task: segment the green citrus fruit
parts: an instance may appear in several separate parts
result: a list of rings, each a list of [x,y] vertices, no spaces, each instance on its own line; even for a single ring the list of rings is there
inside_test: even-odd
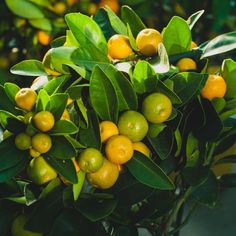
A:
[[[18,149],[22,150],[26,150],[30,148],[31,144],[31,138],[28,134],[24,133],[22,133],[18,134],[15,138],[15,144]]]
[[[49,151],[51,149],[52,143],[51,137],[47,134],[42,133],[39,133],[35,134],[32,138],[32,148],[36,151],[40,153],[45,153]]]

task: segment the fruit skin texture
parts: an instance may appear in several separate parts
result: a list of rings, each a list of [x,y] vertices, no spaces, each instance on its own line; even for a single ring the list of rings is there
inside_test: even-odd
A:
[[[142,105],[142,112],[145,117],[148,121],[152,123],[157,124],[164,122],[169,118],[172,112],[172,104],[169,98],[165,95],[161,93],[152,93],[145,98]]]
[[[104,143],[111,137],[118,134],[119,132],[118,128],[116,124],[110,121],[103,121],[99,124],[100,134],[101,142]]]
[[[45,32],[43,31],[38,31],[37,34],[37,38],[40,44],[45,45],[43,46],[47,46],[50,42],[51,40],[51,36]]]
[[[87,173],[95,172],[99,170],[103,164],[104,158],[101,152],[98,150],[94,148],[86,148],[85,150],[80,153],[78,160],[78,165],[80,166],[81,170]]]
[[[40,153],[44,153],[48,152],[51,148],[52,146],[52,142],[51,137],[47,134],[42,133],[39,133],[35,134],[32,138],[32,147],[35,151]]]
[[[43,236],[43,234],[39,233],[37,233],[30,231],[24,229],[24,226],[27,220],[26,216],[24,215],[20,215],[16,217],[13,222],[11,226],[11,230],[12,236]]]
[[[140,52],[141,53],[146,56],[154,56],[158,51],[158,44],[162,42],[162,37],[159,31],[150,28],[146,28],[139,32],[136,38],[136,43],[138,48]]]
[[[133,154],[133,148],[132,143],[130,139],[123,135],[115,135],[117,136],[112,136],[107,142],[105,147],[105,151],[107,159],[113,163],[116,164],[123,164],[127,162],[132,158]]]
[[[105,158],[102,166],[97,172],[93,173],[88,173],[87,176],[87,180],[94,186],[101,189],[107,189],[113,186],[117,180],[119,176],[119,170],[118,165],[115,164],[111,162]]]
[[[37,129],[38,128],[40,131],[45,132],[46,132],[52,129],[55,123],[55,121],[54,117],[52,113],[48,111],[41,111],[37,113],[36,113],[33,118],[34,123]]]
[[[125,135],[126,136],[133,142],[137,142],[142,140],[146,135],[148,131],[148,123],[144,116],[140,113],[135,111],[130,110],[125,112],[119,117],[118,124],[118,128],[121,135]]]
[[[31,138],[28,134],[24,133],[22,133],[18,134],[15,138],[15,144],[18,149],[22,150],[26,150],[30,148],[31,144]]]
[[[134,144],[133,142],[133,147],[134,151],[136,151],[140,152],[146,156],[149,157],[151,157],[151,152],[149,148],[142,142],[135,142]]]
[[[27,111],[31,111],[34,106],[36,102],[37,96],[37,94],[33,89],[29,88],[22,88],[16,93],[15,97],[15,101],[18,107],[23,109]]]
[[[35,184],[40,185],[44,184],[48,182],[57,177],[57,174],[55,170],[46,162],[42,156],[38,156],[40,157],[36,157],[31,160],[28,167],[27,168],[27,174],[28,176]]]
[[[196,62],[190,58],[183,58],[179,60],[176,65],[179,69],[180,72],[182,72],[190,70],[196,70],[197,68]]]
[[[211,100],[215,98],[223,98],[225,95],[227,90],[227,86],[225,81],[223,77],[218,75],[209,75],[209,76],[201,92],[202,97],[207,98],[205,99]]]
[[[133,51],[132,50],[131,46],[129,42],[129,38],[127,36],[121,35],[115,34],[117,35],[113,35],[108,41],[108,54],[112,59],[116,59],[121,60],[126,58],[131,55]]]

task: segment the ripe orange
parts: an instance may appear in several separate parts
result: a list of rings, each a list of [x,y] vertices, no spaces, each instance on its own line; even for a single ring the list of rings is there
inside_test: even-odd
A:
[[[183,58],[179,60],[176,65],[178,68],[180,72],[182,72],[190,70],[195,70],[197,69],[197,65],[195,61],[190,58]]]
[[[227,90],[227,86],[225,81],[223,77],[218,75],[209,75],[209,76],[201,92],[202,97],[207,98],[205,99],[211,100],[215,98],[223,98],[225,95]]]
[[[133,142],[137,142],[142,140],[146,135],[148,131],[148,123],[144,116],[140,113],[135,111],[130,110],[125,112],[119,117],[118,124],[119,133],[126,136]]]
[[[63,120],[70,120],[70,114],[68,110],[69,109],[65,109],[60,119]]]
[[[146,119],[150,122],[156,124],[164,122],[169,118],[172,112],[172,104],[170,99],[165,95],[161,93],[152,93],[145,98],[142,105],[142,112]]]
[[[27,111],[31,111],[34,106],[36,102],[37,96],[37,94],[33,89],[29,88],[22,88],[16,93],[15,97],[15,101],[18,107],[19,107]]]
[[[55,170],[46,162],[42,156],[38,156],[40,157],[36,157],[31,160],[28,167],[27,168],[27,174],[28,176],[35,184],[40,185],[44,184],[48,182],[57,177],[57,174]]]
[[[38,128],[40,131],[45,132],[46,132],[52,129],[55,123],[55,121],[54,117],[52,113],[48,111],[41,111],[37,113],[36,113],[33,118],[33,121],[37,129]]]
[[[51,137],[47,134],[42,133],[39,133],[35,134],[32,138],[32,148],[36,151],[40,153],[44,153],[48,152],[51,148],[52,146],[52,142]]]
[[[141,53],[146,56],[154,56],[158,51],[158,44],[162,42],[162,37],[159,31],[156,30],[151,28],[146,28],[139,32],[136,38],[136,43],[138,48],[140,52]]]
[[[120,8],[118,0],[101,0],[100,4],[99,2],[99,7],[102,7],[109,6],[107,7],[111,8],[112,11],[117,14],[118,13]]]
[[[126,58],[131,55],[133,51],[132,50],[131,46],[129,42],[129,38],[127,36],[116,34],[117,35],[113,35],[108,41],[108,57],[109,55],[112,59],[116,59],[121,60]]]
[[[49,45],[49,44],[51,40],[51,36],[47,33],[44,31],[38,31],[37,34],[37,38],[39,43],[45,46]]]
[[[116,182],[119,176],[119,170],[118,165],[115,164],[104,158],[104,161],[102,166],[97,172],[93,173],[89,173],[87,174],[87,178],[90,183],[97,188],[103,189],[107,189],[113,186]]]
[[[193,41],[191,41],[190,49],[197,48],[198,47],[196,43]]]
[[[146,156],[149,157],[151,157],[151,152],[149,148],[142,142],[136,142],[134,143],[133,144],[133,149],[136,151],[140,152]]]
[[[22,133],[18,134],[15,138],[15,144],[18,149],[22,150],[26,150],[30,148],[31,144],[31,138],[28,134],[24,133]]]
[[[113,136],[108,140],[106,144],[105,149],[106,156],[108,160],[115,164],[123,164],[127,162],[132,158],[133,154],[133,148],[131,140],[127,137],[123,135],[117,135]]]
[[[119,133],[118,128],[115,123],[114,123],[110,121],[102,121],[99,125],[101,141],[103,143],[105,142],[111,137],[118,134]]]
[[[94,148],[87,148],[81,152],[78,159],[78,165],[80,166],[81,170],[87,173],[95,172],[100,169],[103,163],[104,159],[104,158],[101,152],[98,150]]]

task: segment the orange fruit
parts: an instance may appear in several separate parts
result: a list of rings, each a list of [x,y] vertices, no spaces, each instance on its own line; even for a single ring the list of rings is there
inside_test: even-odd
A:
[[[151,28],[146,28],[139,32],[136,38],[136,41],[137,47],[142,54],[146,56],[153,56],[157,54],[158,50],[158,44],[162,42],[162,37],[159,31],[156,30]]]
[[[113,35],[108,41],[108,57],[109,55],[112,59],[116,59],[121,60],[126,58],[131,55],[133,51],[132,50],[131,46],[129,42],[129,38],[127,36],[116,34],[117,35]]]
[[[60,119],[63,120],[70,120],[70,114],[68,110],[69,109],[65,109]]]
[[[45,132],[46,132],[52,129],[55,123],[55,121],[54,117],[52,113],[48,111],[41,111],[37,113],[36,113],[33,118],[33,121],[37,129],[38,128],[40,131]]]
[[[180,72],[182,72],[190,70],[196,70],[197,68],[196,62],[190,58],[183,58],[179,60],[176,65],[178,68]]]
[[[40,153],[44,153],[48,152],[51,148],[52,146],[52,142],[51,137],[47,134],[42,133],[39,133],[35,134],[32,138],[32,148],[36,151]]]
[[[118,124],[119,133],[126,136],[133,142],[137,142],[142,140],[146,135],[148,131],[148,123],[144,116],[140,113],[135,111],[130,110],[125,112],[119,117]]]
[[[101,152],[98,150],[94,148],[87,148],[81,152],[78,158],[78,165],[79,165],[81,170],[87,173],[95,172],[100,169],[103,163],[104,159],[104,158]]]
[[[27,111],[31,111],[34,106],[36,102],[37,96],[37,94],[33,89],[29,88],[22,88],[16,93],[15,97],[15,101],[18,107]]]
[[[104,158],[104,161],[102,167],[96,172],[87,174],[87,179],[91,184],[97,188],[103,189],[107,189],[113,186],[116,182],[119,176],[119,170],[118,165],[115,164]]]
[[[142,142],[135,142],[134,141],[133,146],[134,151],[136,151],[140,152],[146,156],[149,157],[151,157],[151,152],[149,148],[148,149],[147,145]]]
[[[40,185],[44,184],[48,182],[57,177],[57,173],[56,172],[45,160],[42,156],[38,156],[40,157],[36,157],[31,160],[28,167],[27,168],[27,174],[28,176],[35,184]]]
[[[37,38],[39,43],[45,46],[49,45],[49,44],[51,40],[51,36],[47,33],[44,31],[38,31],[37,34]]]
[[[101,142],[103,143],[105,142],[111,137],[118,134],[119,133],[118,128],[115,123],[114,123],[110,121],[103,121],[99,124],[100,134]]]
[[[74,159],[72,160],[76,171],[76,173],[80,171],[80,167],[78,163],[78,161],[77,161]]]
[[[40,155],[40,153],[34,149],[32,148],[30,148],[29,151],[30,156],[34,158],[35,157],[41,156]]]
[[[165,95],[161,93],[152,93],[145,98],[142,104],[142,112],[145,118],[150,122],[156,124],[164,122],[169,118],[172,112],[172,104],[170,99]]]
[[[117,14],[118,13],[120,8],[118,0],[101,0],[99,4],[99,7],[104,7],[108,6],[113,12]]]
[[[15,144],[18,149],[22,150],[26,150],[30,148],[31,144],[31,138],[28,134],[24,133],[19,133],[21,134],[16,135],[15,140]]]
[[[197,48],[199,46],[193,41],[191,41],[190,49]]]
[[[90,3],[88,7],[88,14],[91,15],[95,15],[97,11],[98,8],[96,4],[94,3]]]
[[[53,7],[53,11],[57,13],[57,14],[61,14],[65,13],[66,9],[66,7],[65,3],[61,2],[56,2],[58,3],[55,3]]]
[[[108,160],[115,164],[123,164],[127,162],[132,158],[133,154],[133,146],[131,140],[127,137],[123,135],[114,135],[116,136],[112,136],[107,142],[105,148],[105,153]]]
[[[223,98],[225,95],[227,90],[227,86],[225,81],[223,77],[218,75],[209,75],[207,80],[201,92],[202,97],[207,98],[205,99],[211,100],[215,98]]]

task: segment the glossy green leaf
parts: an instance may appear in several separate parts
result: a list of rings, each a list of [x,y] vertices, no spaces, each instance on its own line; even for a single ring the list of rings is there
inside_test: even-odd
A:
[[[79,99],[81,98],[81,94],[83,90],[89,87],[89,84],[81,84],[73,86],[69,88],[68,89],[69,97],[75,100]]]
[[[46,91],[47,90],[41,89],[38,94],[36,102],[36,110],[37,112],[44,111],[48,109],[50,105],[50,97]]]
[[[163,43],[165,47],[168,54],[168,55],[172,55],[182,53],[189,51],[192,38],[191,37],[191,32],[188,25],[186,21],[180,17],[176,16],[174,16],[170,21],[164,30],[162,34],[163,36]]]
[[[44,90],[50,95],[52,95],[52,94],[60,92],[60,91],[64,84],[68,81],[69,77],[65,75],[61,75],[63,76],[57,76],[57,77],[50,80],[43,86]]]
[[[131,46],[134,51],[138,51],[138,48],[136,44],[136,41],[130,27],[128,23],[127,24],[127,28],[129,40]]]
[[[53,128],[50,130],[50,134],[53,135],[59,135],[74,134],[78,132],[78,127],[72,122],[68,120],[58,120],[55,124]]]
[[[20,123],[18,122],[22,123],[22,121],[14,115],[11,113],[5,110],[0,110],[0,123],[3,128],[6,128],[8,126],[9,120],[17,120],[17,123]],[[15,130],[14,127],[10,127],[14,130]]]
[[[16,84],[12,83],[5,83],[4,86],[5,92],[10,99],[11,99],[12,103],[15,103],[15,96],[20,89]]]
[[[51,31],[52,29],[52,25],[50,21],[46,18],[38,18],[36,19],[30,19],[29,22],[33,27],[43,30],[47,31]]]
[[[74,200],[77,201],[82,190],[84,184],[85,178],[85,172],[84,172],[80,170],[77,174],[78,182],[77,184],[73,184],[73,188],[72,186]]]
[[[25,60],[20,62],[12,67],[11,68],[10,70],[12,74],[14,74],[26,76],[40,76],[44,75],[46,76],[47,74],[41,61],[30,59],[32,60]]]
[[[190,29],[194,28],[193,27],[199,19],[204,13],[204,10],[199,10],[201,11],[198,11],[194,13],[187,19],[187,23],[188,23]]]
[[[126,165],[131,174],[139,181],[144,184],[148,186],[153,188],[165,190],[169,190],[174,189],[174,185],[167,175],[164,173],[162,169],[149,158],[142,154],[137,152],[136,151],[134,155],[132,158]]]
[[[90,81],[89,93],[90,95],[91,103],[94,109],[99,116],[102,120],[110,120],[115,121],[117,120],[118,112],[118,100],[116,92],[114,87],[107,76],[106,75],[98,66],[96,66],[93,71]]]
[[[12,12],[18,16],[29,19],[42,18],[44,17],[44,15],[40,8],[37,7],[37,6],[30,2],[26,0],[6,0],[6,3],[9,8]]]

